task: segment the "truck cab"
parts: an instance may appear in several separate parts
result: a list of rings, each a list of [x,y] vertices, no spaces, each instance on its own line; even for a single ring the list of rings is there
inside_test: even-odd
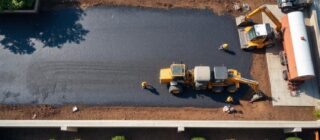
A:
[[[313,0],[277,0],[278,6],[281,10],[284,13],[288,13],[294,11],[301,10],[299,11],[303,10],[312,4]]]

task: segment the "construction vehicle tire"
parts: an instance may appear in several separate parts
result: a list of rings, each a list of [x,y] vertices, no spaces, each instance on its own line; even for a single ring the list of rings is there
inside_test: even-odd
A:
[[[178,95],[178,94],[182,93],[182,87],[178,85],[170,85],[169,89],[169,93],[174,95]]]
[[[274,33],[273,31],[271,36],[273,36],[269,38],[271,38],[271,41],[265,45],[265,48],[270,48],[275,46],[276,42],[276,36],[275,31]]]
[[[279,54],[281,65],[285,66],[286,64],[287,66],[287,61],[286,61],[284,52],[282,51],[280,51]]]
[[[302,11],[308,6],[304,5],[302,5],[298,8],[297,9],[298,11]]]
[[[214,87],[212,88],[212,92],[219,93],[223,92],[224,88],[225,87],[219,86]]]
[[[281,8],[281,12],[282,12],[286,14],[292,11],[292,8],[289,6],[285,6],[287,7],[283,7]]]
[[[270,48],[276,45],[273,43],[266,45],[265,48]]]
[[[230,93],[235,93],[237,91],[237,87],[235,85],[231,85],[227,87],[227,91]]]
[[[288,71],[287,70],[283,70],[282,75],[284,80],[287,81],[288,79]]]
[[[275,34],[275,41],[278,42],[282,42],[283,40],[283,33],[282,32],[273,33]]]
[[[254,46],[249,47],[244,49],[246,51],[252,51],[256,49],[258,47]]]

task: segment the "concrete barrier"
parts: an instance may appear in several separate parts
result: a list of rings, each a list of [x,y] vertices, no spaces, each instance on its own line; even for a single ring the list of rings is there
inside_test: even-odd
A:
[[[77,131],[78,128],[176,128],[179,132],[183,131],[187,128],[268,128],[289,129],[298,130],[308,128],[320,128],[320,121],[225,121],[221,120],[213,121],[201,121],[179,120],[0,120],[0,127],[11,128],[59,128],[63,131]]]

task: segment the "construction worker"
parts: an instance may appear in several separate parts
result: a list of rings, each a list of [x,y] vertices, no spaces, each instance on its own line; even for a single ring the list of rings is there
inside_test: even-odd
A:
[[[141,84],[141,88],[143,89],[147,89],[149,85],[146,81],[142,81]]]
[[[236,110],[234,109],[235,108],[230,105],[225,105],[223,108],[223,112],[230,114],[236,112]]]
[[[229,104],[233,103],[233,97],[229,96],[228,96],[225,102],[227,103],[231,103]]]
[[[228,50],[229,46],[227,43],[223,43],[225,44],[220,45],[219,50]]]

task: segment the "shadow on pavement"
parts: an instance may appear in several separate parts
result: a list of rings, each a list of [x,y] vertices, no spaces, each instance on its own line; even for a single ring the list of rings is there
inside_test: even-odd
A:
[[[159,93],[156,88],[155,89],[152,85],[150,88],[149,86],[146,90],[151,93],[157,95],[159,95]]]
[[[85,15],[83,11],[79,8],[64,9],[57,11],[44,11],[34,15],[24,15],[26,14],[18,15],[20,14],[14,15],[9,14],[7,15],[0,15],[0,45],[4,47],[4,49],[9,49],[12,53],[17,54],[32,54],[36,50],[35,46],[39,42],[42,47],[47,47],[54,48],[52,47],[60,48],[66,43],[76,43],[78,44],[82,41],[86,39],[84,38],[89,31],[83,28],[83,26],[78,22]]]
[[[242,84],[236,93],[228,93],[225,91],[222,93],[216,93],[208,91],[196,91],[191,88],[186,88],[182,94],[176,96],[180,98],[204,98],[204,96],[210,97],[213,100],[217,102],[225,103],[226,100],[228,96],[232,96],[234,100],[234,105],[238,105],[240,104],[240,100],[247,100],[245,101],[251,100],[247,98],[249,92],[251,92],[251,90],[249,86]]]
[[[236,53],[234,51],[230,50],[224,50],[224,52],[226,52],[228,54],[232,55],[236,55]]]

